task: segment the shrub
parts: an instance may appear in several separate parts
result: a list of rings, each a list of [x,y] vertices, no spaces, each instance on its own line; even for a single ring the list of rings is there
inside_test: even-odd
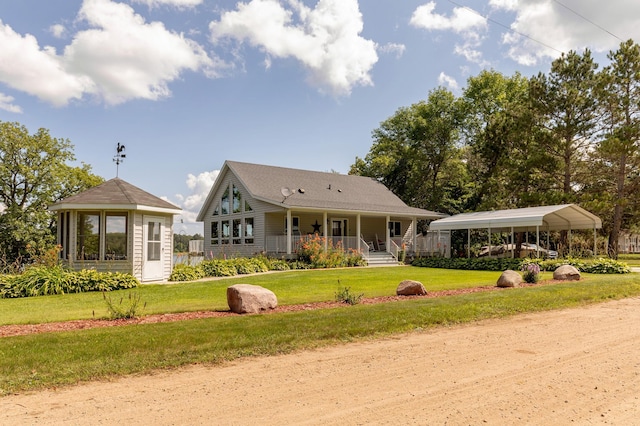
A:
[[[309,235],[301,240],[296,253],[298,257],[298,261],[306,263],[312,268],[331,268],[366,265],[365,261],[357,251],[346,251],[340,243],[333,245],[332,241],[316,234],[312,236]]]
[[[205,273],[205,276],[210,277],[223,277],[234,276],[238,273],[235,266],[226,260],[218,259],[212,259],[201,262],[201,266]]]
[[[539,281],[540,269],[539,265],[534,263],[530,263],[522,266],[523,276],[523,280],[528,283],[536,283]]]
[[[0,297],[5,298],[26,297],[94,291],[109,291],[136,287],[140,284],[137,279],[129,274],[113,272],[100,272],[93,270],[69,271],[58,265],[53,267],[35,266],[27,268],[23,274],[5,277],[0,285]]]
[[[500,258],[454,258],[434,257],[416,258],[411,264],[414,266],[451,269],[472,270],[503,271],[508,269],[515,270],[520,270],[523,263],[523,259]]]
[[[358,304],[361,300],[364,295],[363,293],[357,295],[352,293],[351,292],[350,287],[343,287],[338,289],[335,294],[335,300],[342,303],[346,303],[352,305]]]
[[[170,281],[192,281],[200,279],[205,277],[205,273],[203,269],[200,265],[195,266],[184,264],[175,265],[171,274],[169,278]]]
[[[110,318],[114,320],[117,319],[127,319],[134,318],[140,314],[142,309],[146,308],[146,301],[140,310],[139,306],[141,297],[139,293],[129,293],[127,303],[123,305],[125,301],[124,295],[120,297],[119,302],[113,302],[111,296],[103,292],[103,298],[107,306]]]

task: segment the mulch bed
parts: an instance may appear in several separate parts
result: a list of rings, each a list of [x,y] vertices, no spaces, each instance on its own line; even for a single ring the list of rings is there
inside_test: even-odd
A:
[[[5,337],[52,332],[69,331],[103,327],[110,327],[127,325],[171,322],[194,319],[236,316],[241,315],[228,311],[198,311],[194,312],[172,313],[147,315],[139,318],[117,320],[99,319],[78,320],[35,324],[21,324],[0,326],[0,338]],[[360,304],[373,304],[420,298],[433,298],[480,292],[509,290],[511,288],[501,288],[494,286],[482,286],[473,288],[439,291],[431,291],[425,296],[387,296],[361,299]],[[264,313],[277,313],[343,307],[350,306],[341,302],[329,301],[294,305],[280,306]],[[546,280],[535,284],[522,283],[520,287],[547,285],[559,282],[553,280]]]

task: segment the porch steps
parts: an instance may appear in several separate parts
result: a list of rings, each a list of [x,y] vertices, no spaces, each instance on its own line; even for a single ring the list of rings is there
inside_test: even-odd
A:
[[[368,266],[397,266],[398,262],[396,258],[394,258],[391,254],[387,252],[375,251],[371,251],[367,260],[368,262]]]

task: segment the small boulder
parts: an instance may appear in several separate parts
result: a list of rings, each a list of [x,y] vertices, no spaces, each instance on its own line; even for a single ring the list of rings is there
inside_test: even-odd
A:
[[[264,310],[273,309],[277,307],[277,299],[275,294],[271,291],[260,286],[247,284],[237,284],[227,288],[227,300],[229,307],[232,312],[241,314],[246,313],[258,313]]]
[[[396,294],[401,296],[422,295],[426,295],[427,292],[423,284],[417,281],[409,280],[404,280],[397,286]]]
[[[580,280],[581,275],[577,268],[571,265],[561,265],[554,271],[553,276],[553,280],[563,280],[563,281],[567,280],[571,281],[572,280]]]
[[[518,287],[523,281],[521,274],[515,271],[511,270],[505,270],[498,279],[497,283],[497,287]]]

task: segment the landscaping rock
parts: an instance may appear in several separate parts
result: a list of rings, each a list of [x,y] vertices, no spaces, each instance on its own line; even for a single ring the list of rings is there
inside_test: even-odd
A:
[[[248,313],[258,313],[265,310],[277,308],[277,299],[275,294],[271,291],[260,286],[247,284],[237,284],[227,288],[227,301],[231,311],[239,314]]]
[[[404,280],[397,286],[396,294],[401,296],[420,295],[426,295],[427,292],[423,284],[417,281],[409,280]]]
[[[580,280],[581,275],[577,268],[571,265],[561,265],[554,271],[553,276],[553,280]]]
[[[515,271],[511,270],[505,270],[498,279],[497,284],[498,287],[518,287],[523,281],[521,274]]]

